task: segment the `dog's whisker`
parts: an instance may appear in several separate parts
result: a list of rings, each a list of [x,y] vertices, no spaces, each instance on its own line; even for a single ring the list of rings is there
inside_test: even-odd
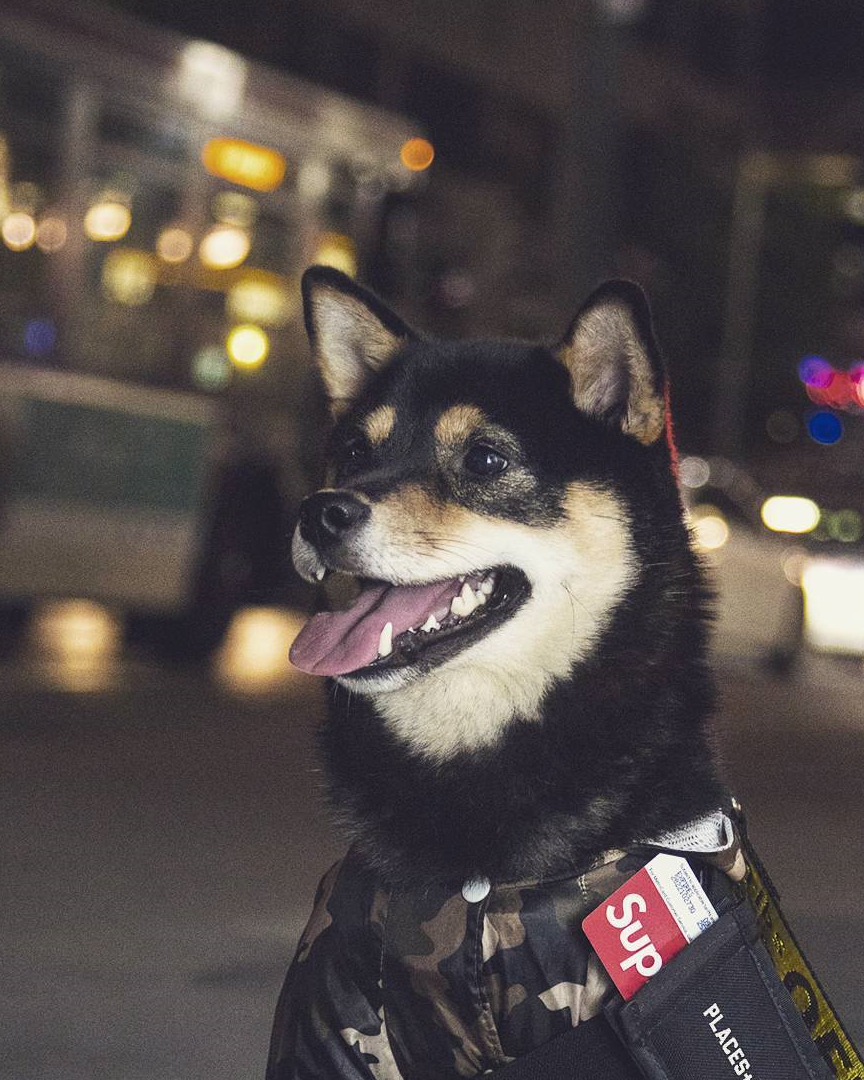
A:
[[[464,558],[458,550],[452,550],[440,545],[435,545],[427,548],[428,553],[440,557],[444,562],[443,556],[452,556],[454,560]],[[451,565],[456,569],[462,570],[462,562],[451,561]]]
[[[576,596],[573,593],[566,583],[561,586],[568,595],[572,602],[578,603],[593,622],[597,621],[596,615]]]
[[[472,541],[461,540],[457,537],[440,537],[424,535],[423,540],[428,544],[446,549],[447,546],[464,549],[471,552],[482,552],[497,557],[500,554],[489,548]]]
[[[572,619],[571,626],[571,643],[576,640],[577,626],[576,611],[574,598],[568,587],[565,584],[563,587],[565,592],[568,596],[570,602]]]

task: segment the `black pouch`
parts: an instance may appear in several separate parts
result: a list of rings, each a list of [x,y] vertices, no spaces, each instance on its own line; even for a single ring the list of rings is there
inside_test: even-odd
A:
[[[627,1002],[611,1002],[606,1013],[646,1077],[652,1080],[768,1080],[832,1080],[833,1075],[814,1046],[800,1013],[780,980],[759,937],[757,923],[747,902],[742,900],[677,955]]]

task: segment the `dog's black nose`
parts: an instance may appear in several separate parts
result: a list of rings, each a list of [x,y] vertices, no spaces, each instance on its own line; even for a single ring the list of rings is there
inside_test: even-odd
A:
[[[348,492],[324,491],[309,496],[302,503],[300,509],[300,531],[303,538],[317,547],[324,547],[344,538],[349,531],[365,521],[369,514],[369,507]]]

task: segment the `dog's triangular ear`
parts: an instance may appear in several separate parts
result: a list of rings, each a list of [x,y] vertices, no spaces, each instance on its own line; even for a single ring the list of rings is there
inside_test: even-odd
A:
[[[370,375],[382,368],[402,345],[415,335],[400,319],[372,294],[359,286],[349,277],[331,267],[313,266],[304,273],[302,283],[305,325],[315,359],[321,373],[334,415],[339,416],[357,398]]]
[[[641,288],[633,282],[616,280],[600,286],[587,300],[554,350],[557,357],[570,371],[574,403],[584,412],[619,424],[623,431],[646,445],[654,444],[666,430],[665,370],[654,335],[648,302]]]

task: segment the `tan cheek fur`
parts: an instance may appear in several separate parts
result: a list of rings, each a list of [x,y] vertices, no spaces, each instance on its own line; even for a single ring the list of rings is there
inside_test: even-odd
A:
[[[538,717],[543,696],[555,680],[566,679],[575,663],[587,657],[632,579],[635,567],[626,512],[613,495],[578,482],[569,488],[565,520],[547,529],[478,516],[458,507],[438,507],[418,489],[404,491],[388,505],[377,504],[364,546],[375,572],[373,551],[378,553],[379,572],[391,580],[410,582],[463,573],[476,568],[510,563],[524,570],[532,584],[532,596],[511,619],[445,664],[414,680],[402,681],[398,672],[367,688],[382,716],[397,734],[422,754],[442,761],[457,751],[494,742],[514,716],[529,721]]]
[[[443,578],[465,572],[467,559],[469,569],[472,555],[462,538],[475,515],[456,505],[435,500],[419,485],[406,485],[397,492],[374,503],[372,516],[353,546],[354,557],[366,573],[401,585]]]

